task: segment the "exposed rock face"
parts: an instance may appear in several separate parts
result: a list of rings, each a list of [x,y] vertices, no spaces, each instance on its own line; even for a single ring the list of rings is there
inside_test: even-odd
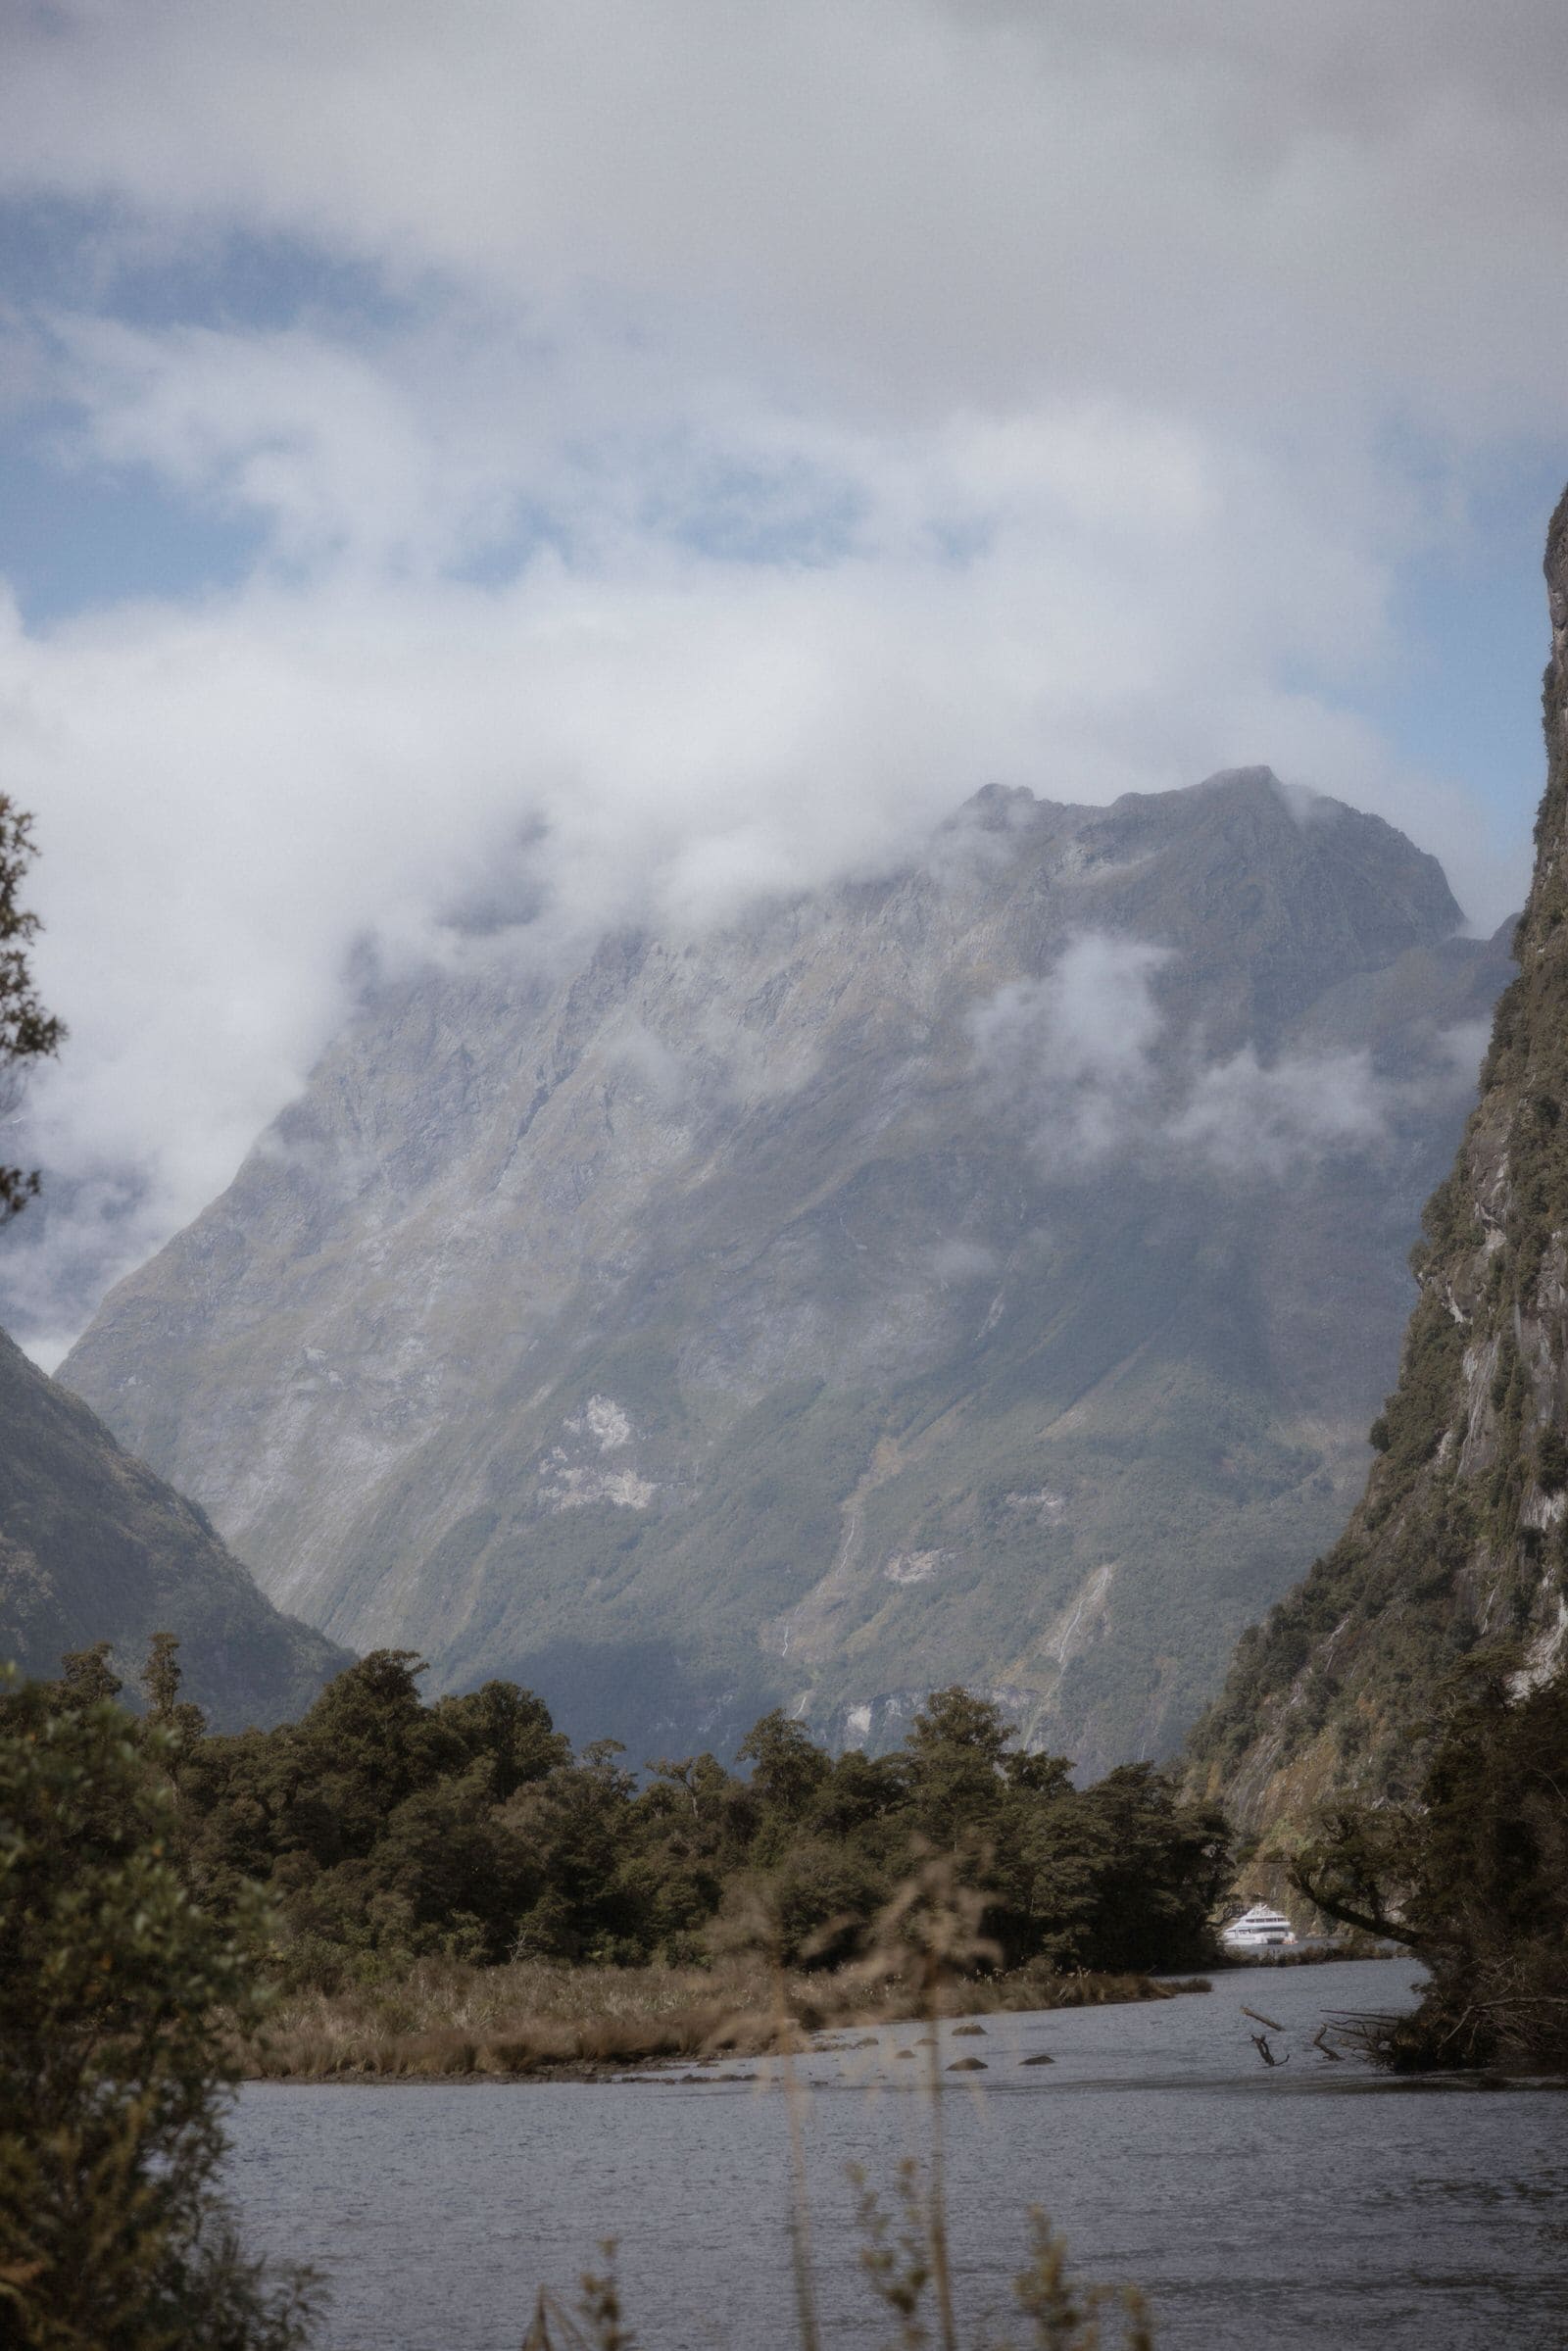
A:
[[[81,1401],[45,1377],[0,1333],[0,1657],[40,1678],[57,1674],[63,1652],[110,1640],[123,1680],[133,1680],[154,1630],[171,1630],[180,1637],[185,1690],[221,1729],[273,1723],[301,1712],[327,1678],[350,1660],[318,1632],[281,1615],[266,1600],[200,1513],[122,1447]]]
[[[1523,1684],[1545,1679],[1568,1655],[1568,494],[1551,521],[1545,554],[1552,649],[1544,689],[1548,777],[1536,827],[1537,866],[1515,941],[1521,971],[1499,1002],[1479,1096],[1451,1173],[1429,1200],[1414,1263],[1421,1291],[1405,1339],[1398,1383],[1373,1432],[1382,1451],[1343,1539],[1239,1651],[1223,1695],[1194,1738],[1197,1769],[1250,1826],[1293,1816],[1334,1786],[1409,1794],[1419,1784],[1427,1743],[1423,1733],[1442,1680],[1459,1658],[1481,1646],[1513,1648]]]
[[[1416,1208],[1449,1155],[1505,962],[1502,944],[1468,942],[1439,866],[1379,819],[1288,796],[1264,769],[1093,810],[988,789],[902,873],[753,912],[718,935],[611,938],[564,972],[530,959],[530,931],[456,943],[452,967],[377,990],[220,1201],[112,1297],[61,1373],[141,1452],[202,1500],[275,1599],[357,1646],[399,1641],[432,1656],[437,1686],[506,1671],[536,1685],[577,1732],[616,1730],[639,1754],[715,1739],[780,1700],[838,1737],[891,1736],[922,1690],[956,1678],[1000,1692],[1030,1734],[1097,1764],[1170,1747],[1214,1686],[1231,1641],[1341,1520],[1366,1460],[1362,1432],[1394,1363]]]

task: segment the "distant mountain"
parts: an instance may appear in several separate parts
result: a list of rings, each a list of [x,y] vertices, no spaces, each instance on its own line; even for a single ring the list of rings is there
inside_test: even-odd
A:
[[[178,1634],[186,1694],[204,1706],[218,1728],[273,1723],[299,1712],[348,1657],[318,1633],[276,1612],[197,1510],[122,1449],[83,1403],[44,1376],[0,1333],[0,1657],[38,1677],[54,1676],[65,1651],[111,1640],[122,1679],[133,1681],[154,1630]]]
[[[1520,973],[1499,1001],[1479,1095],[1452,1169],[1428,1200],[1416,1262],[1420,1291],[1405,1339],[1397,1384],[1373,1431],[1380,1451],[1346,1533],[1240,1648],[1222,1696],[1194,1736],[1195,1770],[1251,1827],[1296,1817],[1335,1788],[1404,1796],[1419,1789],[1445,1678],[1468,1657],[1512,1666],[1518,1688],[1543,1683],[1568,1662],[1568,493],[1550,524],[1545,558],[1552,649],[1544,694],[1548,777],[1536,827],[1536,874],[1517,939]]]
[[[417,1646],[446,1687],[504,1671],[535,1685],[576,1732],[618,1731],[638,1756],[722,1741],[769,1702],[786,1702],[835,1739],[890,1740],[922,1691],[957,1677],[998,1693],[1034,1740],[1075,1751],[1088,1767],[1172,1747],[1216,1685],[1232,1641],[1341,1524],[1367,1458],[1363,1432],[1394,1366],[1418,1204],[1451,1153],[1507,954],[1467,938],[1440,866],[1380,819],[1292,793],[1261,768],[1092,809],[988,788],[897,874],[777,904],[702,936],[615,935],[563,966],[535,948],[536,927],[455,937],[447,967],[377,987],[220,1200],[112,1295],[61,1372],[129,1444],[203,1503],[274,1598],[349,1643]]]

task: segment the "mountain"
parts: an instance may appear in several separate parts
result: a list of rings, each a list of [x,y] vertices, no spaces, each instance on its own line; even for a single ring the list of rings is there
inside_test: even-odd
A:
[[[1477,1102],[1450,1172],[1429,1200],[1414,1263],[1420,1292],[1405,1338],[1397,1383],[1372,1432],[1380,1450],[1345,1535],[1240,1648],[1222,1696],[1194,1736],[1195,1772],[1250,1827],[1302,1816],[1324,1792],[1351,1788],[1373,1796],[1412,1796],[1420,1787],[1442,1686],[1462,1659],[1487,1656],[1513,1669],[1515,1690],[1543,1686],[1568,1658],[1568,493],[1550,522],[1545,560],[1552,649],[1544,693],[1548,777],[1536,827],[1537,868],[1515,943],[1521,971],[1499,1001]]]
[[[542,946],[543,922],[455,928],[443,966],[368,983],[359,1012],[220,1200],[111,1296],[60,1375],[165,1475],[198,1497],[275,1600],[357,1647],[402,1642],[431,1656],[434,1688],[507,1672],[538,1688],[575,1732],[616,1731],[639,1755],[722,1740],[777,1701],[836,1739],[888,1742],[923,1690],[957,1678],[998,1693],[1031,1738],[1102,1764],[1171,1748],[1217,1684],[1233,1641],[1341,1524],[1367,1458],[1363,1430],[1394,1367],[1417,1207],[1450,1155],[1507,957],[1503,941],[1470,941],[1439,865],[1383,821],[1249,770],[1094,809],[989,787],[898,872],[750,909],[722,929],[616,934],[570,957]]]
[[[167,1629],[179,1635],[186,1694],[202,1705],[219,1728],[272,1723],[303,1710],[326,1679],[350,1660],[318,1632],[277,1613],[220,1541],[203,1514],[123,1450],[85,1405],[38,1370],[0,1333],[0,1657],[40,1678],[57,1674],[63,1652],[110,1640],[123,1680],[135,1678],[153,1632]]]

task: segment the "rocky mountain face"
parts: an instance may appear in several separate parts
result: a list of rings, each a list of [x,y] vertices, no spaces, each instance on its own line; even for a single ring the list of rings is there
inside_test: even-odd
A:
[[[1413,1794],[1431,1747],[1426,1735],[1444,1681],[1466,1656],[1491,1651],[1524,1689],[1543,1685],[1568,1657],[1568,494],[1550,523],[1545,561],[1552,647],[1544,691],[1548,778],[1537,824],[1535,881],[1515,939],[1520,972],[1499,1002],[1479,1094],[1452,1169],[1428,1201],[1414,1263],[1421,1291],[1405,1339],[1398,1380],[1372,1431],[1378,1454],[1346,1533],[1261,1627],[1244,1638],[1222,1696],[1194,1736],[1195,1772],[1250,1827],[1299,1817],[1327,1790],[1349,1786],[1373,1794]]]
[[[122,1448],[83,1403],[39,1371],[0,1333],[0,1658],[41,1678],[57,1674],[63,1652],[110,1640],[122,1680],[133,1683],[153,1632],[167,1629],[179,1635],[185,1690],[220,1728],[275,1723],[300,1711],[348,1657],[318,1632],[275,1611],[219,1539],[206,1518]]]
[[[1033,1740],[1073,1751],[1089,1768],[1171,1748],[1216,1685],[1232,1642],[1342,1522],[1367,1459],[1363,1431],[1394,1368],[1417,1207],[1452,1152],[1506,958],[1503,943],[1469,941],[1440,867],[1384,822],[1248,771],[1094,809],[987,789],[899,873],[749,911],[705,935],[615,935],[564,963],[535,948],[536,923],[455,936],[444,968],[368,987],[359,1014],[220,1200],[110,1298],[61,1373],[129,1444],[202,1502],[276,1601],[357,1647],[396,1641],[428,1654],[436,1688],[507,1672],[538,1688],[578,1735],[617,1732],[640,1756],[718,1742],[779,1701],[836,1739],[883,1741],[926,1689],[957,1679],[998,1693]]]

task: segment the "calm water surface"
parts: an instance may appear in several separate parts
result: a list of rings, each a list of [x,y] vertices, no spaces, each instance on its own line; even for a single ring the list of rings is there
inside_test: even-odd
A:
[[[959,2289],[968,2312],[1004,2314],[1031,2204],[1047,2206],[1085,2274],[1140,2282],[1154,2303],[1160,2351],[1568,2351],[1568,2093],[1555,2085],[1392,2082],[1351,2061],[1329,2065],[1308,2044],[1326,2012],[1408,2005],[1409,1962],[1223,1973],[1211,1993],[1147,2005],[985,2021],[985,2037],[962,2037],[942,2058],[981,2054],[986,2072],[946,2078],[943,2104]],[[768,2351],[791,2343],[784,2101],[756,2083],[641,2080],[615,2085],[249,2086],[233,2123],[230,2182],[257,2249],[315,2264],[329,2279],[328,2351],[516,2351],[540,2280],[567,2289],[603,2236],[617,2236],[625,2299],[646,2351]],[[808,2058],[806,2110],[821,2296],[828,2345],[882,2343],[888,2332],[858,2276],[847,2162],[858,2161],[890,2188],[898,2160],[929,2145],[930,2108],[897,2050],[913,2045],[915,2027]],[[1270,2072],[1257,2059],[1244,2003],[1280,2022],[1290,2064]],[[1050,2068],[1019,2062],[1047,2049]]]

